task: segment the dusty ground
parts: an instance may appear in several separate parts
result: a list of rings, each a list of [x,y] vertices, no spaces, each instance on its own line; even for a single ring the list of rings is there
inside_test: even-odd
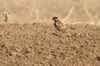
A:
[[[100,25],[100,0],[29,0],[31,1],[25,0],[0,0],[0,10],[0,66],[100,66],[100,26],[94,26],[96,25]],[[64,32],[59,32],[54,28],[52,18],[53,16],[57,16],[58,17],[62,20],[67,16],[72,6],[75,8],[69,18],[64,22],[73,23],[75,22],[75,24],[78,22],[81,23],[86,23],[83,25],[71,25],[71,24],[65,26],[67,26]],[[4,14],[5,11],[9,12],[11,17],[12,17],[12,20],[5,22],[4,19],[5,19]],[[94,22],[97,24],[90,25],[85,24],[87,23],[92,23]]]
[[[34,23],[32,24],[19,24],[21,25],[16,24],[12,24],[0,25],[0,66],[100,66],[100,27],[89,25],[67,25],[67,27],[65,31],[60,33],[57,31],[55,29],[52,25],[48,25],[44,24],[45,25],[38,23]]]

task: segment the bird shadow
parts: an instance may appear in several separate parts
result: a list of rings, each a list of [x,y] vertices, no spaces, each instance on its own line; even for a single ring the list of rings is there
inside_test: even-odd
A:
[[[51,33],[56,36],[60,37],[62,36],[58,33]]]

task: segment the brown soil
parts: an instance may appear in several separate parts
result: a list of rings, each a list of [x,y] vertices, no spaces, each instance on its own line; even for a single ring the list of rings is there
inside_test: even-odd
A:
[[[59,32],[51,25],[42,24],[38,23],[34,23],[32,24],[12,24],[0,25],[0,66],[100,66],[100,27],[96,26],[88,25],[66,25],[67,27],[64,32]]]
[[[100,25],[100,0],[29,0],[31,1],[25,0],[0,0],[0,10],[0,66],[100,66],[100,26],[86,25],[87,24],[92,24],[93,21],[94,23],[94,25]],[[71,23],[78,24],[78,21],[80,24],[85,23],[85,25],[65,25],[67,26],[65,30],[62,32],[57,31],[52,24],[53,24],[52,17],[55,16],[60,17],[58,18],[62,20],[61,21],[67,16],[72,6],[75,8],[69,18],[64,22],[71,24]],[[4,14],[5,11],[9,12],[12,17],[12,20],[7,22],[4,21],[5,18],[3,14]],[[36,23],[39,22],[41,23]],[[7,23],[9,24],[4,24]],[[29,24],[24,24],[27,23]],[[45,23],[47,24],[42,24]]]

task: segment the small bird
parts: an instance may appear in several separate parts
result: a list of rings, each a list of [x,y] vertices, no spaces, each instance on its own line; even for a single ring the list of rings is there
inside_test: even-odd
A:
[[[58,17],[53,17],[52,20],[54,21],[54,25],[57,30],[60,31],[64,30],[65,28],[66,27],[64,23],[60,21]]]

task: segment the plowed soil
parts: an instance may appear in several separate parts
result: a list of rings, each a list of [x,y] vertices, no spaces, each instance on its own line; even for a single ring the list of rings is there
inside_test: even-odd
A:
[[[37,23],[32,23],[34,24],[4,24],[0,25],[0,66],[100,66],[100,28],[99,26],[85,25],[65,25],[67,26],[65,30],[62,32],[57,31],[54,27],[55,26],[50,25]]]

